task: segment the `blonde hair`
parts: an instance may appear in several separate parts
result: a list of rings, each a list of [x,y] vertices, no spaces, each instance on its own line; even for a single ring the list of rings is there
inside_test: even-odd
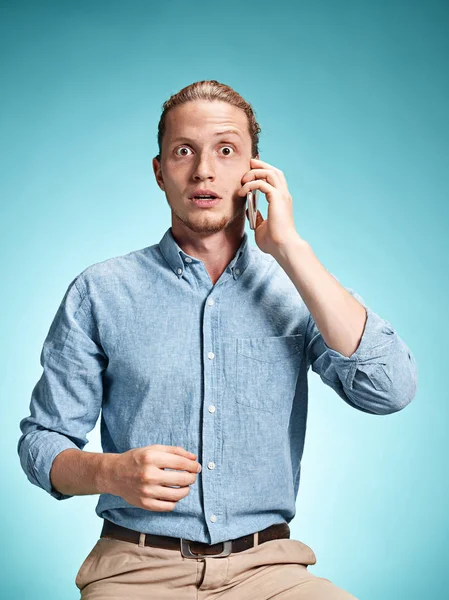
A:
[[[161,157],[162,140],[166,130],[166,116],[169,110],[177,106],[183,105],[187,102],[197,100],[220,101],[226,102],[243,110],[247,116],[248,124],[248,128],[252,142],[252,157],[254,158],[258,153],[259,135],[261,129],[255,118],[255,112],[247,101],[229,86],[221,83],[215,80],[203,80],[191,84],[185,87],[175,94],[170,97],[162,106],[163,110],[158,126],[158,141],[159,153],[156,157],[160,163]]]

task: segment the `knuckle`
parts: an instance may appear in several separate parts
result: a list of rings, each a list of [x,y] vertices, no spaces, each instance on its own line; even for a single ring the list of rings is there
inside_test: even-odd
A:
[[[154,467],[150,467],[150,468],[145,469],[142,474],[142,479],[145,484],[153,485],[158,482],[157,481],[157,471]]]
[[[145,464],[151,464],[151,463],[153,459],[151,450],[145,450],[142,457],[142,462]]]

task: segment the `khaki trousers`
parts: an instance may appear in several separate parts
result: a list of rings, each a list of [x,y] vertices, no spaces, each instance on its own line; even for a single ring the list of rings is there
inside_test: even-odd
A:
[[[268,600],[280,598],[284,600],[358,600],[350,594],[327,579],[313,575],[306,567],[317,563],[313,549],[300,541],[289,538],[270,540],[243,551],[222,557],[185,558],[179,550],[150,547],[143,544],[141,535],[139,544],[103,537],[99,539],[82,564],[74,580],[81,593],[81,600],[213,600]]]

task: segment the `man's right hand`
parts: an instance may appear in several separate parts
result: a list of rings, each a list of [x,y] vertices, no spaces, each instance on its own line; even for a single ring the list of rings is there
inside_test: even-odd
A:
[[[195,459],[195,455],[178,446],[154,445],[129,450],[120,454],[112,454],[105,471],[105,487],[107,492],[121,497],[130,504],[148,510],[159,512],[172,511],[175,507],[177,502],[189,494],[191,485],[195,483],[197,474],[201,468],[199,463]],[[176,489],[169,486],[181,486]],[[173,471],[163,469],[176,469]]]

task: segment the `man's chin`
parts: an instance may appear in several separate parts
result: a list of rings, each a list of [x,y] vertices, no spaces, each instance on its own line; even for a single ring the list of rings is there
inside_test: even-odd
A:
[[[179,221],[192,232],[199,234],[215,234],[228,228],[242,214],[241,212],[235,214],[230,217],[219,215],[199,215],[194,218],[190,218],[185,216],[175,215]]]
[[[225,229],[228,223],[228,220],[223,218],[215,220],[207,218],[209,219],[202,219],[197,221],[193,220],[182,220],[183,224],[191,231],[198,234],[212,234],[217,233]]]

